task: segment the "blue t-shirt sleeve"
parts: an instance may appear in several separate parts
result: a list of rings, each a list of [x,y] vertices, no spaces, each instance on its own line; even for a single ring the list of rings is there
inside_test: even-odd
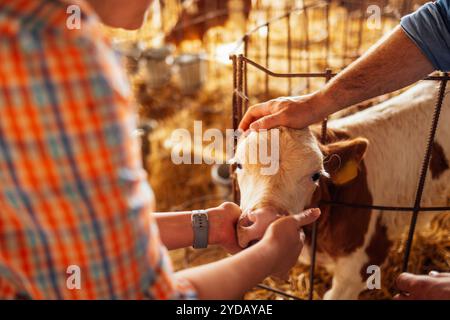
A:
[[[450,0],[439,0],[433,3],[427,3],[415,12],[402,18],[400,25],[407,34],[417,45],[428,58],[435,68],[442,71],[450,71]]]

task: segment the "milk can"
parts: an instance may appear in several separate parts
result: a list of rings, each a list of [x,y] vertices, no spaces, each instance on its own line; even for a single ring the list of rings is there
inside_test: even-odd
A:
[[[176,58],[175,63],[178,67],[179,81],[179,85],[180,89],[183,94],[192,94],[199,90],[203,85],[206,79],[206,59],[205,54],[183,54]]]
[[[124,41],[118,42],[113,42],[113,47],[116,51],[120,53],[124,59],[124,64],[128,74],[132,75],[136,74],[139,70],[139,62],[141,57],[143,46],[141,42],[132,42]]]
[[[170,81],[172,72],[171,70],[172,66],[172,59],[171,55],[172,51],[170,47],[163,47],[159,48],[152,48],[146,49],[143,53],[142,57],[146,67],[147,75],[147,86],[152,89],[164,87],[162,86],[166,85]]]

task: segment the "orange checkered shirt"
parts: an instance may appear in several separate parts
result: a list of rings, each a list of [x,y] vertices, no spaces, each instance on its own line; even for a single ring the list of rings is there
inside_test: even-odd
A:
[[[69,1],[57,0],[0,0],[0,299],[150,299],[195,298],[195,293],[188,284],[175,281],[166,248],[162,245],[154,218],[150,215],[151,191],[141,164],[139,141],[133,133],[136,127],[136,113],[130,97],[131,92],[120,63],[120,58],[111,48],[100,32],[98,20],[82,0],[72,1],[81,7],[81,28],[72,30],[66,27]]]

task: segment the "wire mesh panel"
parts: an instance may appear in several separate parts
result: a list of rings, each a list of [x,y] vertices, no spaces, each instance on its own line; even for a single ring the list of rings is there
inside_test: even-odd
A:
[[[232,100],[233,116],[232,123],[235,130],[251,102],[282,95],[283,93],[292,94],[300,94],[314,91],[336,75],[330,70],[339,70],[340,64],[345,65],[364,51],[363,38],[372,36],[365,36],[364,22],[358,22],[359,30],[354,37],[347,33],[345,48],[336,52],[334,42],[337,38],[331,30],[348,32],[347,20],[342,28],[335,26],[332,1],[324,1],[294,9],[256,27],[242,38],[242,53],[231,56],[233,64],[233,95]],[[426,144],[423,151],[424,155],[420,172],[411,173],[419,176],[414,201],[410,206],[397,206],[393,204],[380,204],[348,203],[333,201],[322,201],[322,205],[352,208],[363,208],[375,210],[393,211],[393,214],[412,213],[408,234],[404,250],[402,270],[407,271],[417,220],[419,213],[427,211],[450,211],[450,207],[422,207],[421,202],[442,106],[448,81],[450,77],[446,74],[430,76],[423,80],[440,82],[440,86]],[[311,242],[311,254],[309,300],[313,298],[318,226],[316,222],[312,227]],[[307,34],[319,23],[324,29],[326,34],[323,38],[315,38]],[[398,17],[388,14],[382,18],[383,25],[398,23]],[[323,119],[321,143],[327,144],[327,119]],[[240,203],[240,192],[235,178],[233,184],[233,194],[236,202]],[[348,47],[350,43],[356,43],[357,51],[355,56],[349,55]],[[405,1],[401,6],[404,14],[407,8],[412,8],[412,1]],[[267,290],[272,290],[280,295],[280,291],[266,286],[261,287]],[[312,48],[318,44],[323,48],[317,52]],[[293,31],[294,25],[303,27],[295,30],[296,36]],[[351,14],[351,9],[345,8],[346,14]],[[383,32],[374,35],[374,38],[379,38]],[[287,297],[292,298],[289,294],[281,293]],[[320,19],[310,19],[314,15]],[[284,41],[280,40],[280,31]],[[285,71],[276,72],[277,68]],[[232,166],[232,173],[236,169]]]

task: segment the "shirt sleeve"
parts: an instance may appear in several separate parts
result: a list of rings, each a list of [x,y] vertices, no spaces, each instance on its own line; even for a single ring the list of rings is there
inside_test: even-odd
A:
[[[402,18],[400,25],[406,33],[416,44],[422,51],[432,64],[436,70],[446,71],[450,71],[450,0],[438,0],[440,1],[427,3],[415,12]]]
[[[111,298],[193,299],[197,296],[192,286],[188,283],[175,278],[168,252],[161,240],[155,219],[150,212],[152,205],[152,192],[142,165],[139,139],[136,134],[137,114],[128,81],[122,67],[120,57],[113,52],[108,42],[92,30],[88,36],[85,31],[82,36],[75,38],[80,56],[76,59],[79,66],[77,71],[73,70],[71,77],[83,83],[84,94],[77,96],[80,108],[85,108],[84,119],[78,122],[68,138],[74,150],[79,150],[74,156],[78,174],[78,183],[82,185],[84,196],[79,200],[91,205],[91,213],[78,223],[92,225],[96,241],[88,243],[83,242],[84,246],[97,245],[94,263],[103,266],[102,275],[98,280],[101,287],[110,288],[109,294]],[[64,112],[66,118],[76,118],[83,111],[67,108]]]
[[[24,12],[20,32],[14,36],[0,36],[2,43],[0,54],[0,292],[0,298],[15,296],[13,291],[23,290],[25,295],[33,299],[182,299],[196,297],[190,284],[176,280],[167,251],[160,238],[155,220],[151,213],[151,189],[142,166],[139,139],[136,134],[137,114],[133,101],[131,89],[119,59],[99,30],[99,24],[89,18],[83,19],[81,29],[66,29],[66,6],[58,1],[24,1],[35,9]],[[75,272],[69,281],[67,271],[70,267]]]

